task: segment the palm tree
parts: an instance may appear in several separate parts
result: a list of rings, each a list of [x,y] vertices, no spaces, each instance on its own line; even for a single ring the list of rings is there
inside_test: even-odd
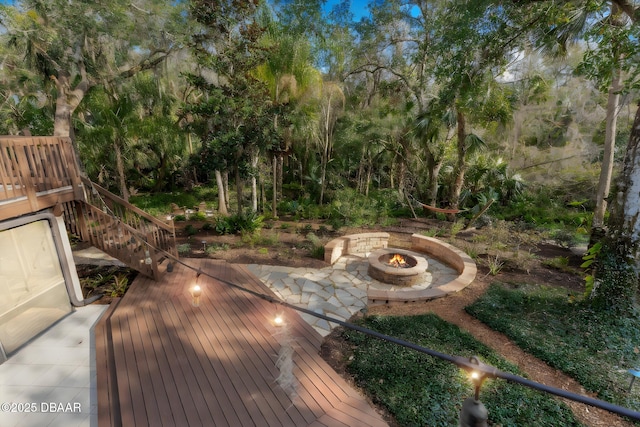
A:
[[[87,95],[87,101],[83,106],[78,123],[78,143],[82,157],[85,161],[85,166],[90,176],[94,176],[100,182],[115,180],[121,196],[124,200],[128,200],[129,194],[126,172],[130,164],[130,154],[134,141],[130,129],[138,125],[139,119],[135,111],[135,104],[127,90],[121,96],[101,88],[95,88]],[[115,170],[110,166],[115,164]]]
[[[280,107],[281,113],[274,116],[273,129],[282,136],[280,143],[272,145],[270,149],[272,155],[273,189],[272,209],[274,217],[277,216],[277,203],[279,190],[283,183],[283,167],[285,155],[292,155],[294,140],[301,134],[293,133],[302,129],[309,130],[306,126],[293,127],[294,123],[304,123],[309,112],[304,106],[313,96],[315,89],[321,82],[320,72],[312,66],[311,47],[308,40],[299,34],[289,32],[272,19],[268,11],[264,10],[261,16],[262,23],[267,29],[261,42],[270,50],[266,61],[256,69],[255,75],[266,84],[269,89],[271,100],[274,105]],[[302,140],[307,139],[303,133]]]

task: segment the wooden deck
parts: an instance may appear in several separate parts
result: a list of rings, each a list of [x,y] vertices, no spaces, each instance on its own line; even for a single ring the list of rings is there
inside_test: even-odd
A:
[[[77,164],[71,141],[67,138],[53,137],[36,137],[0,136],[0,220],[7,219],[53,207],[57,205],[76,200],[83,200],[84,196]]]
[[[280,307],[201,275],[197,281],[203,291],[199,306],[194,308],[189,290],[195,283],[196,273],[179,265],[157,282],[139,275],[123,299],[113,305],[96,326],[96,342],[99,426],[261,426],[382,426],[387,425],[373,408],[318,356],[322,337],[294,311]],[[189,259],[188,263],[220,278],[271,296],[270,290],[243,267],[222,261]],[[281,346],[283,328],[287,328],[293,338],[295,376],[297,384],[295,396],[287,392],[275,381],[279,374],[276,362]],[[274,326],[272,320],[278,310],[285,313],[287,327]]]

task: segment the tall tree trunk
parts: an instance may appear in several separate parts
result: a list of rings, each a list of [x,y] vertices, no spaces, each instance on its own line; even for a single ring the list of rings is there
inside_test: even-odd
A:
[[[230,199],[229,184],[229,172],[226,170],[222,172],[222,178],[224,189],[224,195],[227,208],[231,207],[230,206],[230,202],[229,197]]]
[[[215,172],[216,181],[218,189],[218,210],[219,214],[226,216],[228,215],[227,204],[226,206],[225,189],[224,184],[221,172],[216,169]]]
[[[321,167],[321,186],[320,193],[319,204],[322,205],[324,200],[324,195],[326,184],[326,170],[327,166],[326,153],[322,160]]]
[[[439,182],[438,180],[439,172],[443,164],[443,160],[437,161],[433,159],[428,162],[429,196],[429,202],[431,206],[436,207]]]
[[[264,177],[261,173],[260,175],[259,184],[260,189],[261,207],[261,212],[266,215],[267,205],[265,187],[265,181]]]
[[[54,136],[58,136],[69,137],[74,140],[73,130],[71,124],[71,120],[73,113],[84,97],[89,89],[89,85],[84,72],[84,68],[80,66],[82,74],[82,79],[72,91],[68,73],[59,71],[58,76],[54,78],[57,90],[56,107],[54,121]]]
[[[326,172],[329,154],[329,138],[328,133],[325,137],[324,146],[321,162],[321,183],[320,181],[321,186],[320,191],[319,204],[322,205],[324,200],[324,195],[326,184]]]
[[[462,188],[464,184],[464,180],[467,167],[466,158],[466,125],[464,113],[457,111],[457,162],[455,170],[456,174],[450,197],[449,204],[452,209],[457,209],[459,205],[459,200]],[[451,217],[449,219],[451,220],[455,217]]]
[[[367,169],[367,175],[366,179],[364,195],[368,197],[369,193],[370,185],[371,181],[372,167],[371,162],[370,160]]]
[[[596,229],[604,227],[604,219],[607,206],[607,200],[610,189],[614,162],[615,144],[615,140],[617,124],[617,116],[620,108],[619,103],[621,84],[621,71],[616,69],[613,73],[612,83],[609,89],[606,116],[606,125],[605,132],[604,151],[597,191],[596,198],[596,206],[592,223],[592,228]]]
[[[366,151],[366,146],[367,145],[363,144],[360,163],[359,166],[356,179],[357,183],[357,191],[360,193],[364,193],[365,184],[364,179],[365,159],[367,158],[365,157]]]
[[[237,214],[241,214],[243,210],[243,181],[241,177],[239,165],[234,166],[236,190],[237,210]]]
[[[640,266],[638,257],[640,245],[640,108],[638,108],[634,119],[622,169],[618,181],[616,198],[612,200],[611,213],[609,218],[607,234],[603,240],[594,265],[594,282],[590,297],[596,307],[620,313],[628,313],[633,309],[638,287],[638,273]]]
[[[284,178],[283,180],[284,170],[284,156],[281,151],[278,156],[277,173],[278,171],[278,199],[282,201],[283,195],[283,184]]]
[[[129,198],[129,192],[127,187],[125,174],[124,167],[124,162],[122,156],[120,145],[116,141],[113,145],[115,153],[117,174],[118,174],[119,185],[122,198],[128,202]]]
[[[273,155],[272,164],[273,179],[272,212],[273,218],[277,218],[277,158],[275,154]]]
[[[252,158],[252,167],[254,172],[251,177],[251,185],[252,207],[252,211],[257,213],[258,209],[258,205],[257,184],[257,180],[256,176],[258,160],[258,155],[253,153]]]

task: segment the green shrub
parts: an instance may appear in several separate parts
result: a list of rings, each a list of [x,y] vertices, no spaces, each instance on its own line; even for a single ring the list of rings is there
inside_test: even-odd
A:
[[[201,230],[206,231],[211,231],[215,229],[215,228],[214,224],[210,222],[206,222],[202,227]]]
[[[569,265],[569,258],[567,257],[558,256],[549,260],[546,260],[542,262],[545,265],[562,271],[567,270],[567,269]]]
[[[239,232],[252,233],[257,231],[261,229],[264,218],[253,211],[248,213],[243,213],[234,215],[230,217],[232,225],[233,225],[235,232]]]
[[[175,215],[173,219],[177,222],[181,222],[186,221],[186,216],[181,214],[177,215]]]
[[[191,224],[187,224],[184,230],[187,235],[188,236],[192,236],[196,234],[197,234],[198,230],[196,227]]]
[[[551,230],[551,237],[555,243],[564,248],[570,248],[576,246],[576,238],[575,233],[565,228],[560,229]]]
[[[329,214],[328,222],[334,229],[338,229],[343,226],[373,226],[382,218],[387,218],[390,214],[389,206],[391,203],[381,196],[377,198],[364,196],[352,189],[346,188],[337,191],[331,204],[331,210]]]
[[[311,247],[310,252],[311,257],[319,259],[324,259],[324,246],[320,240],[316,235],[312,233],[308,233],[306,237],[309,242],[311,243]]]
[[[121,297],[125,294],[128,287],[128,276],[121,274],[119,274],[113,277],[113,283],[108,290],[109,290],[111,297]]]
[[[229,217],[218,217],[216,220],[215,226],[214,228],[217,233],[221,235],[227,234],[231,234],[233,232],[232,227],[232,225]]]
[[[191,251],[191,246],[189,243],[185,243],[177,246],[177,250],[179,254],[181,256],[189,254]]]
[[[206,245],[205,249],[205,253],[210,256],[221,250],[224,251],[229,250],[229,245],[225,243],[221,244],[216,244]]]
[[[215,229],[217,233],[222,234],[253,233],[261,229],[264,218],[256,213],[250,212],[252,213],[247,213],[235,214],[228,217],[219,217],[216,222]]]
[[[521,348],[577,380],[587,390],[594,393],[601,399],[636,410],[640,410],[640,390],[634,390],[632,395],[627,395],[628,380],[625,369],[637,366],[640,337],[640,319],[635,315],[617,315],[609,311],[595,312],[589,299],[583,300],[567,294],[567,290],[547,287],[520,285],[516,287],[493,283],[484,295],[465,310],[495,330],[505,334]]]
[[[195,221],[206,221],[207,217],[205,213],[203,212],[194,212],[189,218],[190,220]]]
[[[452,363],[351,330],[344,330],[342,334],[354,348],[347,369],[355,378],[357,384],[364,388],[370,397],[385,407],[402,426],[458,426],[458,417],[462,402],[474,392],[465,372]],[[477,341],[469,334],[431,314],[397,317],[375,316],[365,318],[356,322],[361,326],[447,354],[466,357],[477,356],[484,362],[504,371],[522,375],[517,367],[507,362],[485,345]],[[555,426],[580,426],[568,408],[550,395],[500,380],[486,380],[481,390],[480,398],[487,407],[491,425],[520,426],[536,425]]]
[[[163,215],[167,213],[171,212],[171,203],[174,203],[179,206],[195,206],[198,202],[196,197],[192,194],[181,192],[173,192],[169,193],[159,193],[134,195],[129,198],[129,202],[151,214],[155,216]]]

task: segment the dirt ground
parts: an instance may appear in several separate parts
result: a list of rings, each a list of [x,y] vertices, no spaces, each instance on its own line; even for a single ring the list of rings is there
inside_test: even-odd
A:
[[[542,240],[534,244],[526,244],[518,248],[534,255],[526,258],[526,263],[504,256],[502,268],[496,276],[489,274],[489,256],[481,250],[477,253],[478,263],[478,274],[476,280],[468,287],[459,293],[429,302],[406,304],[398,306],[380,306],[370,308],[369,314],[395,315],[411,315],[431,312],[471,333],[479,340],[499,353],[506,359],[515,364],[532,380],[555,387],[582,394],[587,394],[583,388],[570,378],[523,351],[503,335],[492,330],[465,312],[464,308],[484,293],[490,283],[497,280],[508,283],[528,283],[566,288],[567,293],[583,293],[584,280],[578,267],[582,261],[579,253]],[[258,237],[251,240],[235,235],[218,236],[213,230],[201,230],[202,224],[186,222],[176,224],[177,244],[189,243],[190,252],[183,256],[223,259],[233,263],[280,265],[298,267],[322,268],[328,266],[323,260],[311,257],[310,252],[311,244],[307,236],[310,231],[318,236],[323,244],[332,239],[341,235],[375,231],[385,231],[390,233],[390,246],[410,247],[410,234],[439,228],[448,229],[451,224],[432,220],[404,220],[394,226],[375,229],[345,228],[335,232],[323,227],[321,222],[300,222],[286,219],[268,224]],[[631,426],[632,424],[611,413],[571,401],[564,401],[570,406],[577,418],[587,426]],[[322,354],[326,361],[349,382],[353,383],[345,368],[345,363],[349,356],[349,348],[335,331],[325,339]],[[455,245],[464,250],[467,243],[481,240],[475,237],[487,231],[479,230],[458,233]],[[550,267],[546,261],[560,258],[567,260],[561,268]],[[398,425],[390,415],[378,409],[392,426]],[[199,231],[189,237],[185,228],[190,224]],[[204,250],[211,245],[217,250]]]

